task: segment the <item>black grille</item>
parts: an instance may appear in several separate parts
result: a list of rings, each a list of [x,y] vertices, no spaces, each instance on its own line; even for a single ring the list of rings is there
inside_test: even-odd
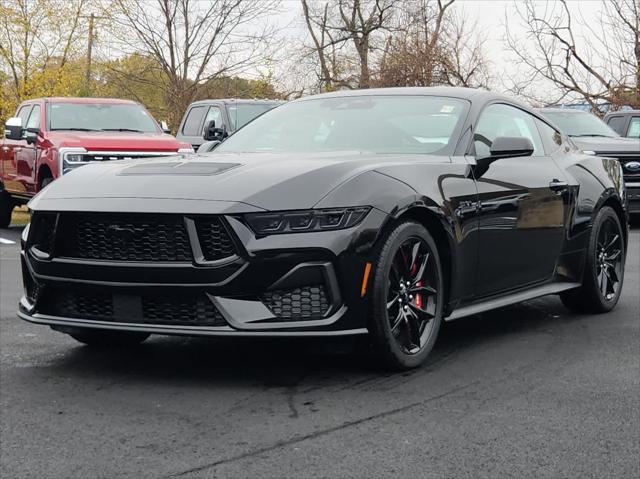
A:
[[[266,306],[281,320],[310,320],[323,318],[329,309],[330,305],[329,300],[323,285],[314,285],[296,288],[291,290],[283,290],[268,292],[263,295],[262,299]]]
[[[91,291],[77,291],[65,290],[58,288],[47,288],[42,303],[38,308],[42,313],[57,316],[73,318],[105,320],[109,320],[113,318],[113,308],[112,295],[108,293],[97,290]]]
[[[148,323],[159,323],[203,325],[225,325],[226,323],[220,313],[210,300],[203,294],[199,295],[161,296],[142,296],[142,308],[144,321]]]
[[[219,217],[212,216],[210,217],[203,217],[197,218],[195,222],[198,236],[205,261],[212,261],[230,257],[236,253],[235,247],[231,237],[228,232],[223,222]]]
[[[54,239],[54,231],[56,218],[56,214],[48,213],[35,213],[32,219],[30,228],[31,230],[29,242],[30,241],[31,246],[45,253],[51,253]]]
[[[158,293],[129,294],[123,295],[109,291],[104,291],[97,288],[85,288],[80,291],[68,290],[58,287],[46,286],[44,295],[38,307],[39,313],[70,318],[135,323],[210,326],[223,326],[227,323],[205,293],[164,294]]]
[[[601,156],[614,157],[619,160],[622,166],[623,173],[623,177],[625,181],[640,181],[640,171],[627,168],[627,163],[636,162],[640,162],[640,155],[634,154],[630,154],[608,153],[597,153]]]
[[[90,213],[86,214],[61,214],[61,227],[60,256],[75,258],[97,260],[163,262],[191,262],[192,256],[189,240],[182,216],[176,215]]]

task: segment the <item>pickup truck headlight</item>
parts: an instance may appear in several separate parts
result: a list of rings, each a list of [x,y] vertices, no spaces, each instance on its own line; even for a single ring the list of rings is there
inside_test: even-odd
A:
[[[64,147],[59,149],[61,172],[62,174],[66,174],[74,168],[86,163],[82,160],[84,160],[84,156],[87,152],[86,148],[78,147]]]
[[[345,229],[355,226],[363,220],[371,208],[367,207],[353,207],[289,211],[277,212],[253,213],[245,215],[245,219],[254,232],[258,235],[263,236],[274,234],[326,231]]]

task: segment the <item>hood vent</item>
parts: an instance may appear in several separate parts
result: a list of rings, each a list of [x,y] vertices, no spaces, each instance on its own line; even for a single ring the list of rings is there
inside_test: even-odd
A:
[[[177,162],[144,162],[124,169],[118,174],[123,176],[136,175],[187,175],[206,176],[219,174],[241,165],[236,163],[200,162],[201,161],[189,162]]]

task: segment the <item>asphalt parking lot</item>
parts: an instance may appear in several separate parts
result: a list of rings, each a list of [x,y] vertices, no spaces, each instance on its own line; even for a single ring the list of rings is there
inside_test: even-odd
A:
[[[405,374],[380,373],[342,342],[210,340],[154,337],[134,350],[92,351],[60,333],[16,319],[15,312],[21,289],[17,244],[0,244],[0,476],[4,478],[173,477],[435,477],[577,477],[640,478],[640,228],[632,229],[623,295],[616,310],[609,315],[582,316],[569,314],[554,296],[447,324],[427,365]],[[17,242],[21,229],[0,230],[0,237]]]

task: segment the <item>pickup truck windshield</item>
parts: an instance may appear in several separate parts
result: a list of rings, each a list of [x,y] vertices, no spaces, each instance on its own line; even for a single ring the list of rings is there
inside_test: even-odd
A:
[[[285,104],[259,117],[225,140],[215,151],[240,152],[315,152],[338,151],[363,151],[377,153],[422,154],[437,154],[448,155],[456,138],[452,138],[457,126],[464,119],[469,103],[463,99],[429,96],[373,96],[365,95],[315,99]]]
[[[258,116],[278,106],[278,103],[263,103],[259,104],[243,103],[238,103],[236,104],[229,104],[227,107],[229,119],[232,126],[233,130],[237,130]]]
[[[50,103],[49,115],[50,130],[110,131],[159,132],[157,125],[146,110],[138,105],[132,104],[84,103],[73,103]]]
[[[618,137],[619,135],[605,123],[597,117],[589,113],[572,111],[568,112],[544,111],[543,109],[542,113],[562,130],[566,134],[571,137]]]

